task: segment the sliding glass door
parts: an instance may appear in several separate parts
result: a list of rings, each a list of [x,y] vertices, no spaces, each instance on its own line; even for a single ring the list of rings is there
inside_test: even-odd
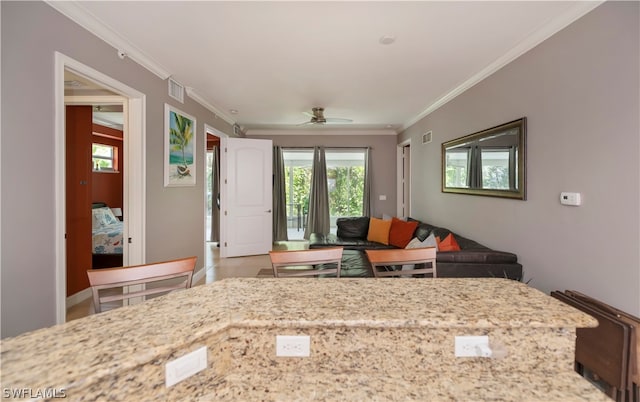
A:
[[[331,232],[335,233],[335,223],[337,218],[349,216],[362,216],[363,212],[364,177],[366,148],[327,148],[326,153],[327,177],[329,205],[331,220]],[[302,239],[304,232],[308,210],[313,156],[313,148],[284,148],[283,153],[285,168],[285,183],[288,235],[290,240]]]

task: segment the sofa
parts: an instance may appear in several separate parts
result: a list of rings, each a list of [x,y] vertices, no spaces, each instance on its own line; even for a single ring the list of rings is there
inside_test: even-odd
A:
[[[411,233],[405,233],[405,236],[411,236],[413,242],[426,242],[431,235],[440,239],[453,238],[459,247],[458,251],[444,251],[438,250],[436,264],[438,277],[458,278],[463,277],[493,277],[506,278],[521,281],[523,276],[522,265],[518,263],[516,254],[508,252],[493,250],[473,240],[464,237],[447,229],[409,218],[407,222],[414,222],[415,230]],[[341,276],[348,277],[370,277],[374,274],[363,250],[370,249],[389,249],[398,248],[405,243],[376,241],[369,230],[372,219],[376,225],[381,221],[366,217],[337,218],[337,234],[331,234],[311,233],[308,246],[313,249],[325,247],[344,247]]]

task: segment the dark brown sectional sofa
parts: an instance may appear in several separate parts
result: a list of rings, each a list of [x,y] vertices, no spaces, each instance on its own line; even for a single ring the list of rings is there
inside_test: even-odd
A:
[[[522,265],[518,263],[517,256],[513,253],[493,250],[473,240],[468,239],[445,228],[437,227],[420,221],[413,235],[423,242],[432,233],[442,239],[452,232],[460,247],[461,251],[445,251],[437,253],[437,277],[492,277],[507,278],[521,281],[523,274]],[[344,248],[341,276],[350,277],[369,277],[373,276],[370,265],[364,252],[367,249],[391,249],[397,247],[367,240],[369,225],[369,217],[337,218],[337,234],[310,234],[310,248],[334,247],[339,246]]]

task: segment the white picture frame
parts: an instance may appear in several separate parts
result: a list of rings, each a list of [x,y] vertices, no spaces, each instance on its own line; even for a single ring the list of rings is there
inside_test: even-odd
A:
[[[196,119],[188,114],[170,105],[165,103],[164,112],[164,187],[176,187],[195,186],[196,182]]]

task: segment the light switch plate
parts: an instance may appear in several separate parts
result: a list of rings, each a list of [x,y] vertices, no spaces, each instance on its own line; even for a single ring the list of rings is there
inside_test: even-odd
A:
[[[581,195],[580,193],[572,192],[561,192],[560,196],[560,200],[561,204],[566,205],[573,206],[577,206],[581,205]]]

